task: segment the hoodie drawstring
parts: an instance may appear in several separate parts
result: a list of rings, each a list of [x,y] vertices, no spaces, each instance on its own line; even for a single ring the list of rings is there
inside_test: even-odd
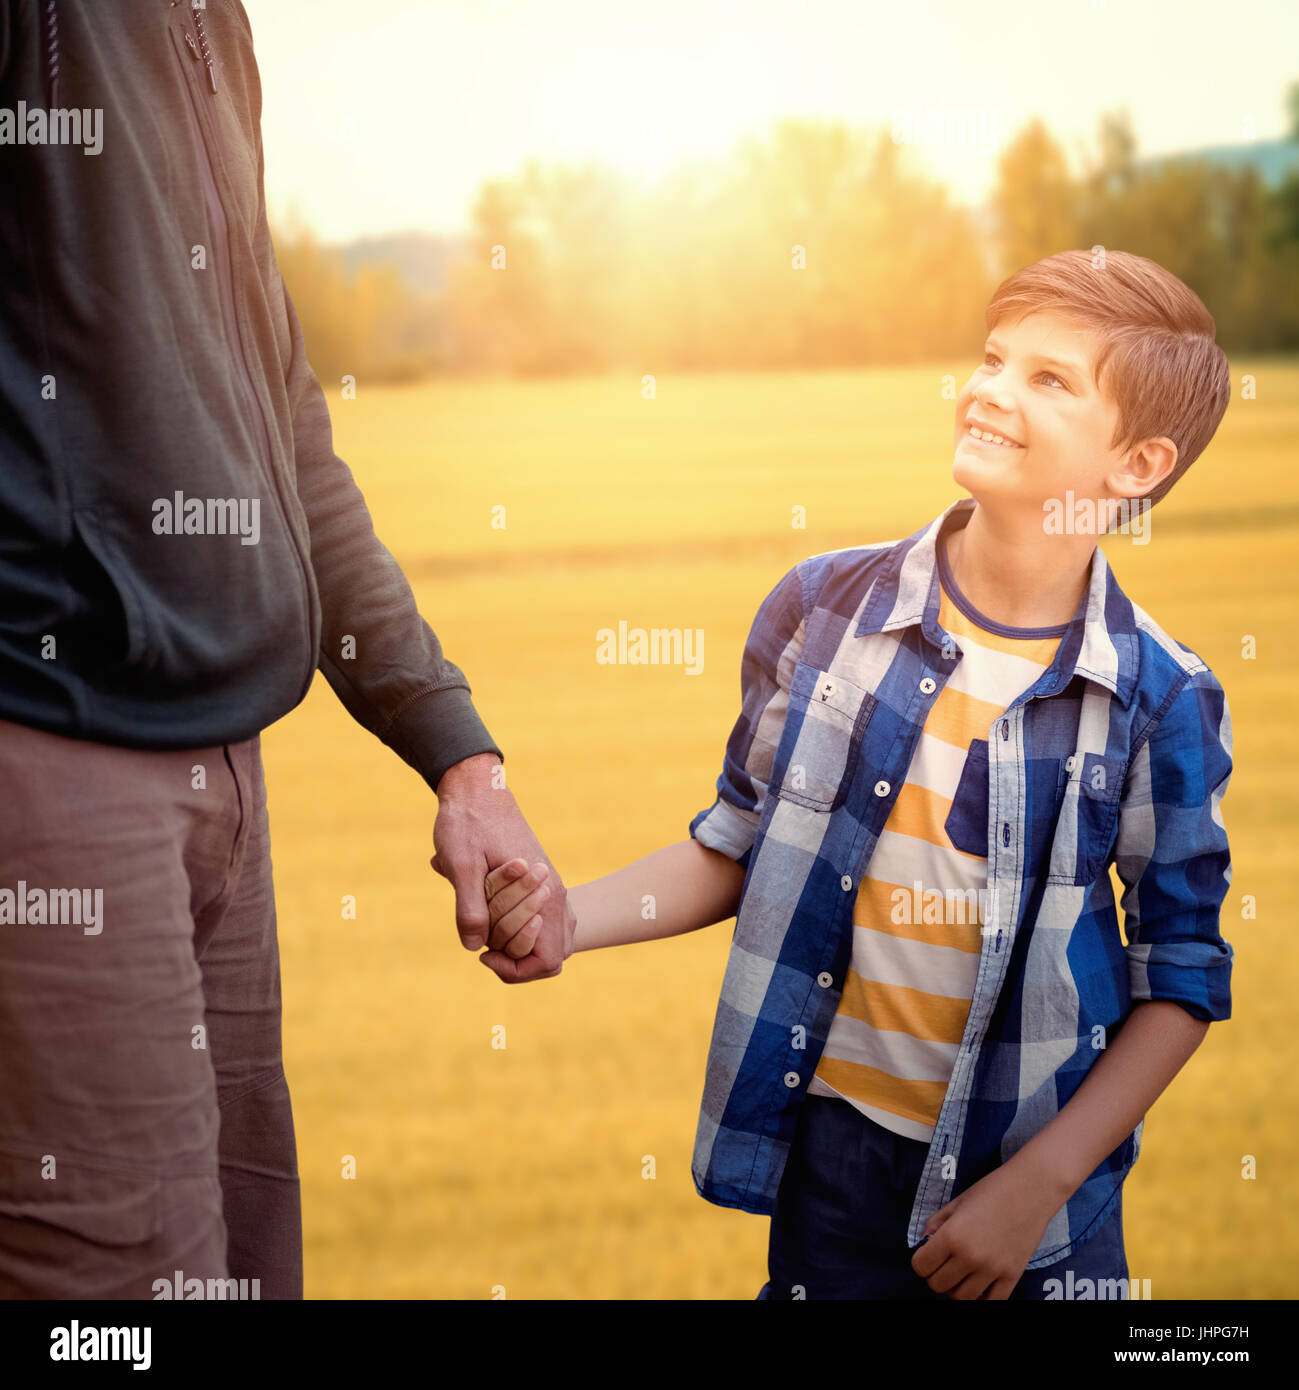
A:
[[[61,67],[57,0],[44,0],[42,15],[44,32],[43,59],[46,81],[48,107],[55,110],[58,106],[60,66]],[[193,6],[191,10],[198,39],[198,52],[195,56],[200,57],[205,67],[210,89],[214,95],[217,91],[217,81],[211,52],[203,22],[201,6]],[[185,39],[193,46],[187,34]],[[179,0],[172,0],[173,6]]]
[[[45,0],[44,9],[44,55],[49,109],[58,108],[58,90],[60,66],[59,34],[58,27],[57,0]]]
[[[196,5],[192,10],[201,56],[205,66],[211,92],[215,94],[217,90],[216,78],[211,54],[202,19],[202,9]]]

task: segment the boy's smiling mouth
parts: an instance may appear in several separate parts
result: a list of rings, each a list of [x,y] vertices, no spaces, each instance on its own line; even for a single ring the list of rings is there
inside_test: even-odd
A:
[[[1020,448],[1024,447],[1021,442],[979,422],[971,416],[967,418],[967,437],[977,442],[1000,448]]]

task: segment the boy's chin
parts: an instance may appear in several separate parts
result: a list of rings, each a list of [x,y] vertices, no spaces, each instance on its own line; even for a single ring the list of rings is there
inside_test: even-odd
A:
[[[986,494],[1014,495],[1022,491],[1022,480],[1009,475],[1004,465],[996,460],[989,460],[959,446],[955,450],[952,466],[953,481],[974,495]]]
[[[1039,491],[1026,485],[1024,477],[1013,475],[995,461],[985,460],[957,447],[952,466],[952,480],[980,503],[1008,505],[1020,507],[1027,506],[1036,511],[1041,503]]]

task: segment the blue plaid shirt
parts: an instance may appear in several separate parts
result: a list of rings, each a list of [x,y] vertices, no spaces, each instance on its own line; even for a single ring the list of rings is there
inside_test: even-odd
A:
[[[1219,935],[1219,910],[1232,874],[1220,804],[1231,773],[1231,722],[1223,689],[1204,662],[1126,598],[1097,547],[1087,589],[1050,665],[971,747],[956,798],[987,824],[988,903],[973,1001],[911,1211],[907,1243],[916,1247],[929,1217],[1016,1152],[1059,1112],[1138,1000],[1172,1000],[1202,1021],[1229,1018],[1232,949]],[[772,1213],[796,1122],[837,1008],[851,956],[852,903],[932,706],[962,656],[958,642],[938,627],[937,536],[977,504],[964,497],[906,540],[829,552],[802,561],[781,579],[757,612],[742,658],[742,710],[727,745],[715,803],[689,824],[697,842],[735,858],[747,870],[709,1051],[692,1171],[702,1197],[757,1213]],[[1026,1268],[1053,1264],[1077,1248],[1109,1216],[1140,1147],[1143,1122],[1091,1172],[1051,1221]],[[1126,944],[1120,935],[1109,864],[1121,878]]]

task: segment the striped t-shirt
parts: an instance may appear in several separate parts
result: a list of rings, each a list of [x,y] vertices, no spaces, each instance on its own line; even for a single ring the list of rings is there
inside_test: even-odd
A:
[[[939,542],[940,628],[954,637],[963,655],[930,711],[901,788],[859,886],[853,913],[853,944],[849,973],[809,1093],[842,1097],[878,1123],[904,1136],[929,1143],[945,1095],[971,1004],[979,962],[987,883],[987,737],[994,720],[1050,666],[1067,626],[1017,630],[983,617],[957,588]]]

